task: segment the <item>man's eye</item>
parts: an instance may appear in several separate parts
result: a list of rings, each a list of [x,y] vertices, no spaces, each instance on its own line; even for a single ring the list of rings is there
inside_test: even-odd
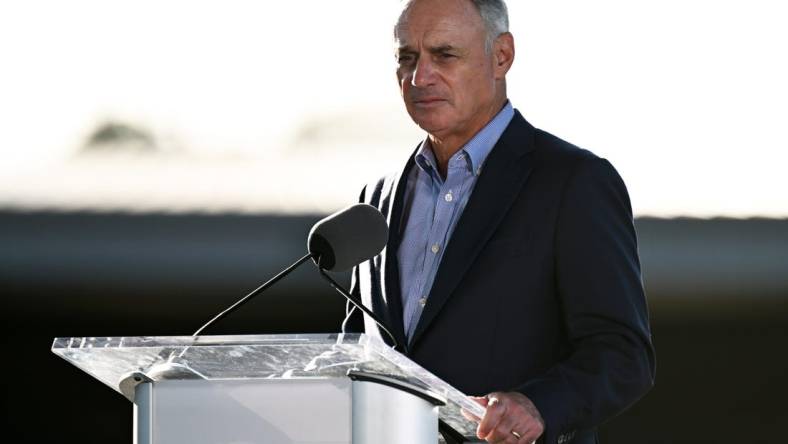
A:
[[[450,59],[455,57],[455,55],[450,53],[441,53],[440,56],[441,59]]]
[[[397,62],[401,64],[406,63],[410,63],[415,58],[411,55],[400,55],[396,57],[397,61]]]

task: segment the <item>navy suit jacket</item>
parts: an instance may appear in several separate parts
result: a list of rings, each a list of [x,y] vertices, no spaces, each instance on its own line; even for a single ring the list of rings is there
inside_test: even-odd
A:
[[[630,203],[624,183],[609,162],[534,127],[517,113],[489,155],[465,209],[448,243],[425,307],[409,343],[404,335],[397,258],[397,250],[405,223],[402,219],[405,182],[414,163],[412,156],[401,171],[365,187],[361,200],[378,208],[387,219],[390,230],[387,246],[379,256],[361,264],[353,270],[352,292],[386,321],[401,344],[407,343],[406,354],[416,362],[467,394],[483,395],[493,391],[520,391],[533,401],[546,423],[542,443],[596,443],[596,427],[634,403],[653,386],[655,364]],[[364,331],[387,339],[366,316]],[[361,326],[360,315],[351,325]]]

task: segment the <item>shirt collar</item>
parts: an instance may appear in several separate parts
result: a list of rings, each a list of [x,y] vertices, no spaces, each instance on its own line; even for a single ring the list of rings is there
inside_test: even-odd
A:
[[[485,160],[514,116],[514,110],[509,100],[498,114],[463,146],[449,161],[449,167],[465,159],[465,165],[474,175],[478,175]],[[415,162],[422,170],[430,174],[437,173],[437,163],[428,138],[426,138],[421,144],[415,155]]]

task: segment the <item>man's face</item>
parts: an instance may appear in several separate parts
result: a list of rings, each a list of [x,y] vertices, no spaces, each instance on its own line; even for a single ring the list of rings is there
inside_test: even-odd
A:
[[[461,138],[470,136],[481,128],[497,110],[490,109],[495,105],[496,74],[492,54],[485,50],[486,33],[483,20],[471,2],[467,0],[417,0],[401,16],[395,28],[395,54],[398,62],[397,74],[402,96],[409,114],[419,126],[430,134],[440,139],[456,136]]]

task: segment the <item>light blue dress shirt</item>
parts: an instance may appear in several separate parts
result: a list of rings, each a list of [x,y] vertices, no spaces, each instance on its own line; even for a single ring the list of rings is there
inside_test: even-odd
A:
[[[406,335],[411,338],[423,309],[428,302],[428,297],[445,248],[472,192],[486,158],[514,116],[514,109],[508,100],[503,109],[480,131],[449,159],[446,179],[441,178],[429,139],[424,140],[414,155],[416,167],[411,169],[405,190],[403,219],[405,228],[398,251],[398,260],[400,275],[400,286],[403,298],[403,318]]]

